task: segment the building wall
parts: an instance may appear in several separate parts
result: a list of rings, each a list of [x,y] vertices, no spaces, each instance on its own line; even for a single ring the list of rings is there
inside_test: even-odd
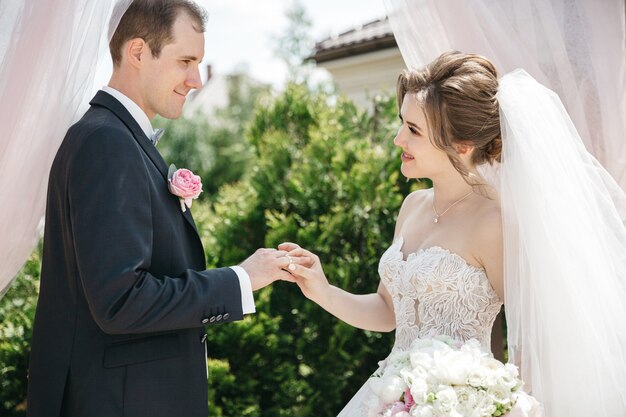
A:
[[[395,94],[395,85],[399,74],[405,67],[400,52],[396,47],[383,50],[321,63],[317,66],[327,69],[332,76],[340,91],[346,95],[363,108],[371,108],[371,98],[381,93]]]

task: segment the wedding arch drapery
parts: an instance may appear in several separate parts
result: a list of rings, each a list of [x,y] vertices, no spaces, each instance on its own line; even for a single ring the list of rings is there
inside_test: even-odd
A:
[[[94,78],[108,58],[108,40],[132,0],[109,1],[91,0],[0,0],[0,127],[0,195],[2,203],[0,210],[0,295],[2,296],[38,241],[42,230],[49,168],[67,129],[86,110],[90,96],[94,93]]]
[[[558,94],[571,117],[586,147],[619,183],[622,189],[626,190],[626,3],[621,0],[384,0],[393,30],[407,67],[420,67],[431,61],[443,52],[451,49],[483,55],[492,60],[502,75],[518,68],[523,68],[538,81]]]

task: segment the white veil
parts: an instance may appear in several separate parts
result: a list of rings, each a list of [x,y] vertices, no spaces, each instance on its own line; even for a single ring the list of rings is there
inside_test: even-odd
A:
[[[539,84],[523,70],[517,70],[502,77],[498,92],[503,140],[503,152],[500,170],[500,193],[503,217],[505,258],[505,301],[510,359],[520,365],[522,375],[535,396],[543,403],[547,417],[577,416],[611,417],[626,416],[626,394],[622,387],[626,379],[626,328],[623,324],[626,314],[626,228],[613,200],[625,202],[626,197],[610,176],[586,150],[574,126],[556,94]]]
[[[103,61],[107,58],[108,40],[132,0],[121,0],[117,2],[86,0],[15,0],[0,2],[0,125],[2,129],[0,136],[0,194],[3,203],[0,212],[0,297],[2,296],[39,239],[42,230],[49,170],[53,159],[67,129],[83,113],[94,90],[94,78]]]
[[[558,96],[520,69],[501,77],[498,96],[503,136],[503,163],[495,172],[502,202],[505,252],[505,298],[510,359],[521,366],[522,374],[533,394],[543,403],[546,417],[626,417],[626,327],[622,324],[626,316],[626,198],[620,187],[585,148],[585,144],[619,180],[622,188],[626,185],[626,104],[625,3],[621,0],[503,0],[470,0],[463,2],[451,0],[386,0],[391,24],[408,67],[420,67],[448,49],[485,55],[503,71],[522,67],[563,96],[565,109]]]

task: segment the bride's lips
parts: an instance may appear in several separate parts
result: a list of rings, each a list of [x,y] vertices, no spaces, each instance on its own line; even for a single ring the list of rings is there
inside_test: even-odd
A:
[[[409,154],[403,152],[401,155],[401,160],[404,162],[409,162],[415,159],[414,158],[414,157]]]

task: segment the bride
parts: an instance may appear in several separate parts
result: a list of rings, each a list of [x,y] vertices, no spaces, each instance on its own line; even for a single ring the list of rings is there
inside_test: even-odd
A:
[[[624,304],[626,272],[626,229],[616,206],[626,201],[623,193],[602,167],[588,154],[557,96],[520,69],[499,79],[494,65],[484,57],[448,51],[421,69],[402,72],[397,82],[397,94],[401,124],[393,143],[401,149],[401,172],[408,178],[431,178],[433,189],[417,191],[407,196],[398,215],[393,243],[380,258],[379,270],[381,281],[376,294],[356,295],[329,284],[318,257],[293,243],[284,243],[278,248],[289,251],[289,256],[309,256],[316,261],[310,268],[294,264],[290,267],[304,295],[340,319],[356,327],[374,331],[396,331],[394,350],[407,348],[415,338],[444,334],[462,342],[474,338],[488,351],[492,324],[504,301],[507,308],[509,359],[520,367],[526,390],[542,403],[545,417],[626,416],[626,396],[621,387],[626,378],[626,332],[620,324],[626,316]],[[367,382],[338,416],[343,417],[363,416],[371,390]]]

